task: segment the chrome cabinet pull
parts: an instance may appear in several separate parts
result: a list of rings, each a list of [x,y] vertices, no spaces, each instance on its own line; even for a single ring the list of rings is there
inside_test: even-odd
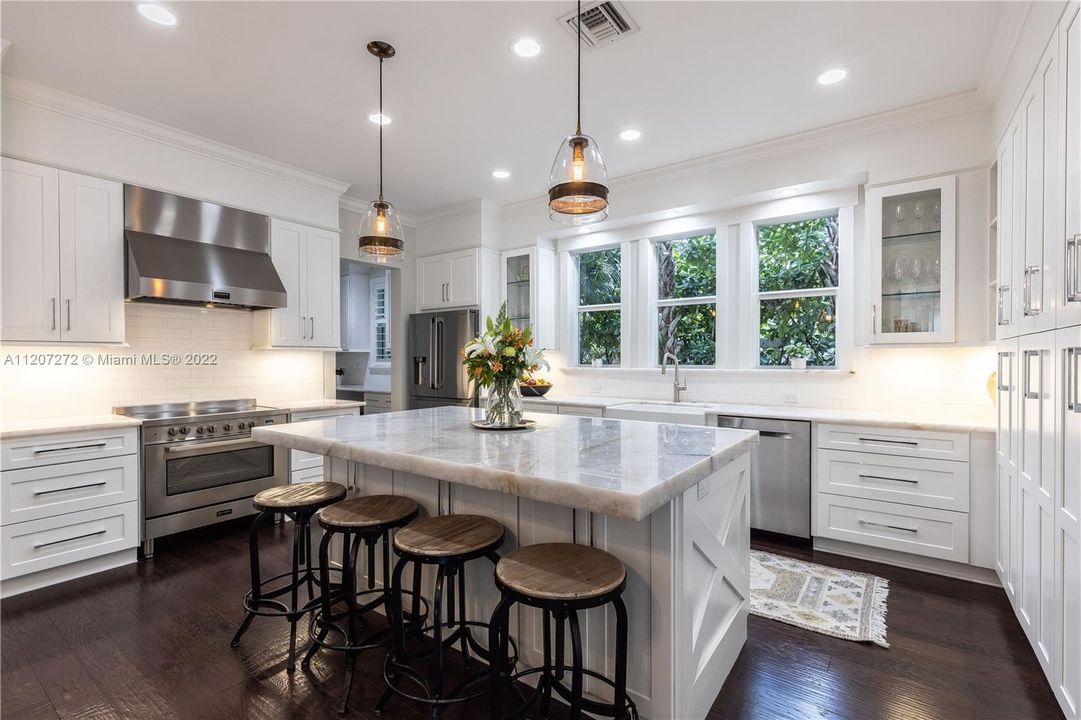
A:
[[[54,332],[57,330],[57,308],[56,306],[57,300],[55,297],[51,299],[52,320],[51,323],[51,331]]]
[[[1004,319],[1003,304],[1003,287],[996,287],[996,294],[997,307],[996,312],[996,321],[998,326],[1002,326],[1006,324]]]
[[[1067,238],[1066,251],[1066,302],[1081,302],[1081,232]]]
[[[310,328],[309,339],[314,339],[314,315],[309,318],[310,322]]]
[[[861,479],[884,480],[886,481],[899,482],[911,484],[918,484],[919,480],[904,479],[877,475],[863,474],[861,473],[857,476]]]
[[[33,547],[35,550],[46,547],[58,544],[105,534],[107,529],[101,529],[96,531],[75,536],[47,542],[41,543],[35,543]]]
[[[1081,376],[1081,370],[1079,370],[1079,359],[1081,359],[1081,347],[1071,347],[1066,349],[1066,387],[1067,411],[1081,414],[1081,397],[1079,397],[1079,388]]]
[[[300,328],[301,328],[302,339],[306,339],[306,320],[307,320],[306,316],[301,316]]]
[[[1004,325],[1010,325],[1013,321],[1013,314],[1012,299],[1008,299],[1011,295],[1011,286],[1007,284],[1000,287],[1003,297],[1003,302],[1004,310],[1008,310],[1008,316],[1004,311]]]
[[[915,441],[908,441],[884,439],[877,438],[859,437],[858,440],[861,443],[870,443],[887,444],[900,445],[914,447],[918,447],[919,443]]]
[[[51,448],[33,451],[34,455],[45,454],[64,451],[90,449],[104,447],[108,444],[104,442],[97,443]]]
[[[879,527],[916,534],[919,532],[918,528],[914,528],[903,526],[894,525],[859,519],[858,522],[860,525],[867,526]]]
[[[1031,364],[1031,358],[1040,356],[1040,351],[1036,350],[1027,350],[1022,352],[1022,361],[1023,365],[1022,376],[1022,394],[1025,399],[1030,399],[1039,400],[1042,394],[1038,391],[1032,391]],[[1041,378],[1041,386],[1042,384],[1042,376]]]
[[[1024,303],[1023,314],[1030,317],[1040,315],[1043,309],[1034,306],[1033,295],[1033,277],[1041,273],[1041,267],[1037,265],[1026,266],[1024,273],[1024,283],[1023,287],[1024,293]]]
[[[872,304],[872,335],[877,336],[878,332],[877,309],[877,304]]]
[[[71,302],[70,298],[65,300],[66,306],[66,330],[69,331],[71,330]]]
[[[999,352],[998,356],[997,379],[998,391],[1007,392],[1011,389],[1009,384],[1004,384],[1003,380],[1004,376],[1003,369],[1003,359],[1011,357],[1013,353],[1007,352]],[[1012,368],[1012,364],[1008,365]]]
[[[48,490],[36,491],[32,494],[35,496],[47,495],[59,492],[103,486],[107,484],[105,480],[99,482],[91,483]]]

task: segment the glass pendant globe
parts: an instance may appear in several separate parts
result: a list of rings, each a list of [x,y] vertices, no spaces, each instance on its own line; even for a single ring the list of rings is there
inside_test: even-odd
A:
[[[606,167],[595,140],[588,135],[576,134],[567,137],[562,143],[553,163],[548,181],[550,217],[554,220],[567,224],[578,225],[601,221],[607,217],[608,193]]]
[[[401,255],[404,247],[403,235],[399,216],[391,203],[380,200],[370,202],[360,226],[358,242],[360,253],[382,262],[391,257]]]

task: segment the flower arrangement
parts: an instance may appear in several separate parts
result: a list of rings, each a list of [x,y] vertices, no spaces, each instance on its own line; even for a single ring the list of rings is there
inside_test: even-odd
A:
[[[464,366],[470,378],[480,387],[489,389],[486,410],[486,418],[489,424],[498,427],[514,427],[520,425],[522,416],[521,399],[518,383],[527,374],[549,366],[542,349],[535,348],[531,328],[522,329],[513,326],[507,315],[507,306],[504,302],[495,320],[489,316],[486,320],[486,331],[468,343],[461,351]]]

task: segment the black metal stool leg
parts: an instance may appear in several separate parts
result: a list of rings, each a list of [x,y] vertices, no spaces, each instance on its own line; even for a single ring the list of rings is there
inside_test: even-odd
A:
[[[514,599],[504,594],[492,615],[489,626],[490,686],[489,702],[490,708],[490,716],[492,720],[503,720],[500,692],[503,686],[505,666],[508,662],[507,657],[509,630],[509,612]]]
[[[258,531],[268,515],[273,516],[273,514],[263,511],[258,514],[254,520],[249,533],[250,570],[252,585],[252,602],[253,606],[257,605],[260,597],[260,573],[258,543]],[[231,647],[237,647],[243,635],[247,630],[256,616],[254,612],[248,611],[240,627],[235,634],[231,641]]]
[[[320,571],[321,605],[324,619],[329,622],[332,610],[329,570],[329,546],[334,532],[326,531],[320,543],[319,551]],[[312,643],[301,663],[303,670],[308,670],[312,658],[318,649],[320,644],[326,637],[329,631],[325,626],[320,631],[317,641]]]
[[[287,673],[292,674],[295,670],[296,640],[298,619],[295,614],[299,601],[299,588],[300,584],[299,569],[302,548],[301,529],[302,521],[299,512],[294,518],[294,534],[290,597],[291,601],[288,619],[290,626],[290,638],[287,665]]]
[[[555,631],[555,671],[554,678],[558,681],[562,681],[565,675],[565,638],[564,613],[561,611],[555,613],[556,626]]]
[[[358,635],[356,626],[357,614],[356,596],[357,592],[356,583],[356,567],[359,551],[358,543],[354,542],[342,568],[342,583],[345,593],[345,599],[347,607],[347,635],[349,646],[355,646],[358,642]],[[348,651],[348,663],[345,689],[339,710],[339,714],[345,714],[347,708],[353,682],[357,651]],[[348,545],[350,538],[346,535],[343,539],[343,544]],[[360,539],[358,534],[356,541]]]
[[[614,700],[614,705],[617,711],[622,711],[627,705],[627,696],[626,692],[627,674],[628,620],[625,605],[620,597],[616,597],[613,601],[616,615],[616,666]]]
[[[439,565],[437,572],[433,608],[434,658],[433,698],[437,700],[442,699],[444,674],[442,609],[444,589],[447,571],[445,565]],[[438,718],[441,713],[437,704],[432,706],[432,718]]]
[[[406,558],[399,558],[392,573],[389,598],[388,615],[394,638],[392,656],[404,657],[405,651],[405,645],[406,635],[404,622],[402,618],[402,588],[401,581],[403,572],[407,563]],[[374,710],[376,716],[381,716],[386,706],[394,694],[393,688],[388,685],[379,700]],[[419,585],[414,580],[414,606],[415,618],[419,618]],[[415,564],[414,579],[420,573],[416,570],[420,564]]]
[[[543,631],[544,635],[543,646],[543,671],[538,682],[543,684],[538,717],[547,718],[550,706],[552,689],[552,642],[551,635],[552,629],[551,612],[545,608],[543,612]]]
[[[568,612],[568,619],[571,635],[572,657],[572,676],[570,706],[570,720],[581,720],[582,712],[583,675],[582,670],[582,649],[580,629],[576,610]]]
[[[460,618],[464,621],[466,617],[465,570],[464,565],[459,570],[457,580],[458,581],[459,613]],[[464,669],[469,670],[472,666],[469,651],[468,635],[470,631],[467,626],[463,625],[460,641],[460,648],[463,658]]]

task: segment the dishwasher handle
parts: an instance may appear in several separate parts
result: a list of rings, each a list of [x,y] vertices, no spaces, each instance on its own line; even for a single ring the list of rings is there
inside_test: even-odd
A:
[[[759,435],[763,437],[780,438],[778,439],[790,440],[794,439],[793,435],[790,433],[776,431],[762,430],[758,430]]]

